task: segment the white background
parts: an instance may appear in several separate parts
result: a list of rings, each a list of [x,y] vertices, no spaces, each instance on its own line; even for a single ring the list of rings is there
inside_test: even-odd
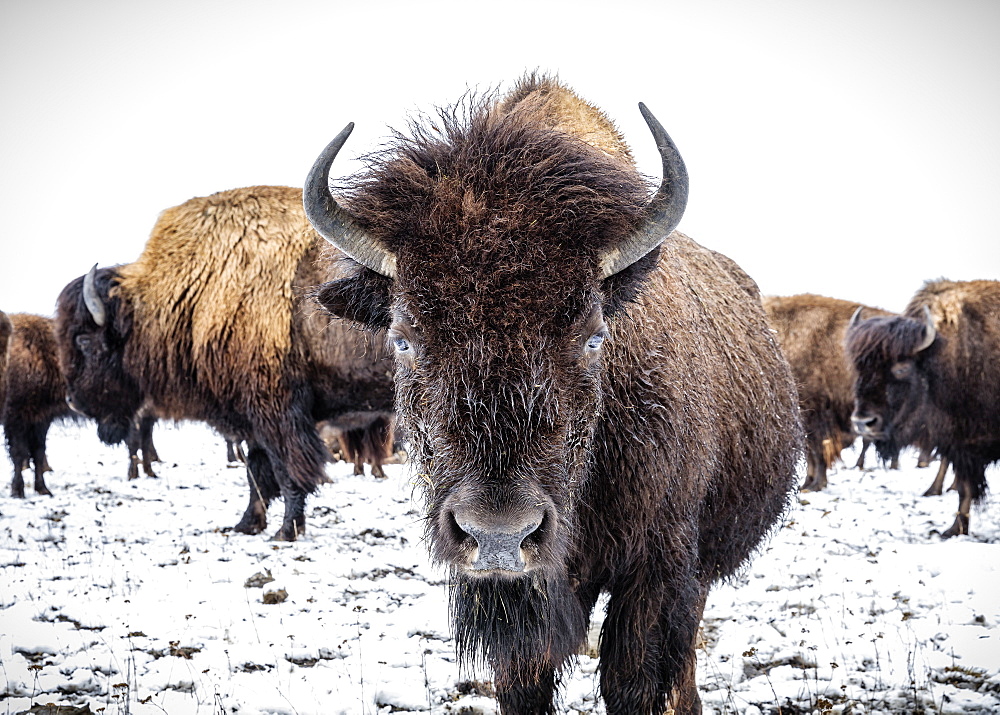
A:
[[[169,2],[1,0],[0,22],[0,309],[51,314],[60,288],[92,266],[130,262],[138,256],[158,213],[191,197],[252,184],[300,185],[317,152],[350,120],[358,125],[342,156],[349,159],[373,149],[392,127],[404,128],[409,114],[453,102],[469,87],[490,89],[535,68],[553,72],[616,120],[636,152],[642,172],[658,178],[660,164],[636,104],[643,100],[677,141],[691,173],[691,200],[680,230],[739,261],[767,293],[815,292],[899,310],[926,278],[1000,278],[1000,248],[997,238],[1000,186],[1000,4],[989,0],[683,1],[649,2],[392,2],[173,0]],[[335,169],[342,177],[360,168],[356,161],[341,161]]]

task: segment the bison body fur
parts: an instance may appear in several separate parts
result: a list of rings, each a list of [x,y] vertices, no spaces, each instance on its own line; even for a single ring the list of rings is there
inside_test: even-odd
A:
[[[0,415],[4,428],[8,452],[13,468],[11,495],[17,498],[25,497],[22,471],[30,467],[34,469],[34,488],[36,493],[47,495],[51,494],[45,482],[44,473],[49,470],[46,454],[46,439],[49,428],[54,421],[75,418],[75,414],[67,405],[64,379],[59,365],[52,319],[43,316],[21,313],[9,315],[13,329],[9,342],[9,355],[7,367],[0,379],[5,384],[4,399],[0,406]]]
[[[953,466],[960,505],[954,522],[942,535],[968,534],[971,505],[986,496],[985,468],[1000,459],[1000,364],[995,357],[1000,354],[1000,281],[981,280],[960,282],[943,280],[929,281],[912,297],[902,316],[860,319],[847,332],[846,349],[856,371],[854,420],[860,432],[874,440],[882,459],[891,459],[906,445],[917,443],[932,448]]]
[[[806,437],[807,475],[802,491],[818,491],[827,487],[827,472],[840,458],[841,451],[852,444],[857,436],[851,421],[854,402],[853,393],[854,373],[845,353],[844,338],[850,319],[863,306],[866,315],[891,315],[888,311],[869,307],[853,302],[812,294],[801,294],[792,296],[765,296],[762,300],[770,324],[777,333],[779,342],[795,378]]]
[[[336,257],[321,261],[320,253],[328,249],[302,214],[301,189],[263,186],[232,190],[190,200],[161,214],[137,262],[95,272],[93,284],[106,316],[101,326],[85,302],[84,277],[69,284],[59,298],[57,322],[61,354],[74,404],[100,421],[106,441],[121,440],[139,407],[149,400],[162,418],[203,420],[231,439],[246,440],[250,502],[236,530],[256,534],[265,528],[267,504],[279,495],[285,499],[285,519],[276,537],[293,541],[305,527],[304,500],[325,478],[326,451],[316,432],[315,422],[357,409],[392,409],[392,385],[382,361],[384,342],[342,325],[332,325],[307,295],[309,288],[337,275]]]
[[[708,588],[744,565],[785,510],[802,444],[793,379],[764,315],[754,282],[730,260],[676,232],[632,264],[603,277],[610,246],[643,225],[649,193],[618,134],[604,115],[553,78],[526,77],[506,99],[473,98],[421,124],[369,160],[369,169],[341,192],[347,212],[385,256],[322,288],[318,297],[332,312],[389,332],[396,355],[397,414],[426,492],[427,528],[432,557],[450,567],[453,626],[461,657],[490,664],[503,713],[552,713],[560,673],[581,646],[599,593],[611,594],[600,646],[601,691],[609,714],[661,714],[668,700],[678,713],[700,711],[694,676],[696,636]]]

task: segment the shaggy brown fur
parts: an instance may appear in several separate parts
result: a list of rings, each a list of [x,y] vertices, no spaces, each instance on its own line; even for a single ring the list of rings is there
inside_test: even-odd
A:
[[[393,456],[394,436],[394,414],[381,412],[356,412],[343,415],[334,420],[327,421],[320,429],[320,434],[332,454],[338,455],[341,460],[354,463],[354,475],[364,475],[364,464],[370,464],[372,476],[379,478],[387,477],[381,465],[388,463]]]
[[[6,399],[6,369],[8,358],[10,337],[13,330],[12,324],[6,313],[0,310],[0,411]]]
[[[1000,365],[995,356],[1000,354],[1000,282],[985,280],[962,282],[939,280],[927,282],[913,297],[902,316],[862,320],[847,333],[846,348],[858,375],[855,387],[856,407],[854,421],[861,431],[873,439],[883,459],[895,456],[902,447],[921,440],[953,465],[960,505],[954,524],[941,535],[968,534],[970,505],[982,499],[986,492],[985,466],[1000,460]],[[924,320],[925,308],[929,309],[936,335],[929,347],[919,349],[929,332]]]
[[[753,281],[731,261],[676,233],[634,265],[602,281],[597,253],[632,232],[645,218],[648,190],[607,118],[552,78],[528,77],[504,100],[466,101],[369,158],[369,169],[345,193],[347,209],[396,256],[394,281],[364,269],[325,286],[318,295],[330,309],[389,332],[396,349],[397,411],[427,492],[427,529],[433,557],[451,567],[454,628],[461,657],[490,663],[503,713],[552,713],[560,672],[578,651],[599,593],[611,593],[601,644],[601,691],[610,715],[661,715],[669,698],[678,714],[700,711],[694,675],[696,635],[709,585],[743,565],[785,509],[802,443],[794,385],[786,363],[769,328]],[[566,106],[577,108],[583,121],[566,121]]]
[[[9,357],[5,378],[7,388],[4,402],[0,406],[0,419],[4,426],[8,452],[13,468],[11,495],[17,498],[25,497],[22,470],[33,464],[35,493],[51,495],[44,479],[44,472],[49,470],[45,450],[47,433],[52,421],[71,418],[75,415],[67,406],[64,380],[59,366],[52,319],[41,316],[20,313],[9,315],[13,330],[9,342]]]
[[[383,340],[330,321],[306,294],[312,286],[340,275],[337,261],[318,260],[326,246],[304,218],[300,188],[260,186],[227,191],[191,200],[162,213],[141,256],[135,263],[99,272],[95,281],[110,314],[105,329],[98,330],[82,299],[82,278],[67,287],[59,303],[60,344],[73,398],[87,413],[102,418],[108,440],[124,437],[123,425],[147,399],[164,418],[204,420],[230,439],[246,440],[250,503],[236,530],[252,534],[265,529],[267,504],[280,494],[286,501],[285,520],[276,538],[292,540],[305,528],[304,499],[324,481],[325,452],[314,423],[354,409],[392,409],[392,393]],[[90,335],[89,353],[77,343],[84,332]]]
[[[844,352],[843,341],[849,321],[859,307],[864,307],[865,316],[890,315],[888,311],[869,307],[853,302],[811,294],[802,294],[791,296],[765,296],[762,301],[770,323],[777,333],[780,344],[795,377],[804,427],[806,432],[807,478],[801,489],[805,491],[823,490],[827,484],[827,472],[840,458],[841,451],[852,444],[856,437],[851,421],[854,374]]]

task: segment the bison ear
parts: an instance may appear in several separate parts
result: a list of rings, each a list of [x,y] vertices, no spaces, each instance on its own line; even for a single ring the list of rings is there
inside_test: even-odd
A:
[[[660,246],[657,246],[647,254],[624,269],[602,280],[602,288],[605,298],[602,308],[605,318],[613,317],[616,313],[626,308],[629,304],[634,302],[641,291],[651,271],[656,267],[660,252]]]
[[[393,280],[366,268],[356,272],[351,276],[331,281],[319,286],[315,295],[317,301],[331,314],[365,326],[374,330],[388,329],[391,322],[391,294]]]

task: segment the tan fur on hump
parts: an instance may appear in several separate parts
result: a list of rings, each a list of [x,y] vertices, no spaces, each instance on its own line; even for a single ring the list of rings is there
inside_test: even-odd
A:
[[[300,259],[316,237],[303,214],[300,188],[266,186],[231,190],[191,200],[162,212],[139,260],[121,268],[120,292],[135,305],[135,320],[142,335],[157,336],[164,341],[166,358],[178,366],[188,364],[217,391],[236,387],[227,383],[235,379],[274,384],[281,376],[283,362],[291,349],[293,281]]]
[[[503,99],[497,106],[502,113],[537,105],[543,116],[545,125],[553,129],[576,136],[586,143],[609,155],[635,166],[634,159],[622,135],[615,125],[603,111],[586,101],[556,78],[531,74],[522,79]]]
[[[910,306],[919,306],[926,303],[930,309],[936,327],[945,324],[958,325],[963,311],[963,306],[969,296],[971,287],[979,281],[961,282],[956,282],[944,279],[929,281],[920,289],[911,301]],[[906,312],[919,318],[920,307],[913,310],[909,307]]]

